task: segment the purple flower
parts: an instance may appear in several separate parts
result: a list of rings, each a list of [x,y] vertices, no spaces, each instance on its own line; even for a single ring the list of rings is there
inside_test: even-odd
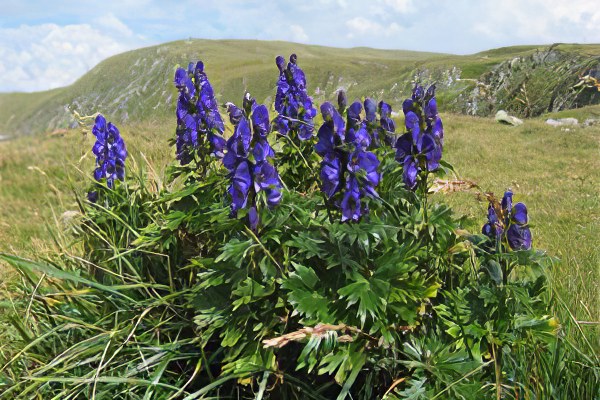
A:
[[[509,228],[506,235],[508,243],[511,249],[516,250],[527,250],[531,249],[532,243],[532,238],[530,230],[528,227],[517,224],[512,224]]]
[[[410,155],[404,159],[403,166],[403,181],[408,188],[412,190],[416,189],[418,174],[420,169],[416,160],[414,156]]]
[[[267,198],[267,204],[271,207],[278,205],[282,197],[281,190],[281,184],[278,172],[273,165],[266,161],[263,161],[255,164],[253,176],[255,193],[259,193],[261,191],[265,191]]]
[[[412,190],[416,188],[419,173],[423,171],[431,172],[439,168],[442,156],[443,138],[443,129],[442,122],[437,113],[437,105],[435,97],[435,85],[430,86],[426,92],[421,85],[416,85],[413,91],[412,98],[403,101],[403,111],[405,115],[405,125],[406,133],[399,137],[395,144],[397,161],[404,166],[403,179],[407,187]],[[388,115],[387,105],[380,103],[380,115]],[[389,122],[385,121],[387,127]],[[382,120],[381,125],[385,124]]]
[[[354,101],[348,109],[347,112],[347,123],[349,127],[353,127],[353,128],[357,127],[360,123],[361,121],[361,117],[360,115],[362,111],[363,106],[362,105],[359,101]]]
[[[395,123],[391,116],[392,109],[390,105],[382,101],[378,105],[380,117],[381,134],[385,137],[387,133],[395,133]]]
[[[367,208],[361,206],[361,201],[365,197],[379,198],[375,190],[380,180],[380,175],[378,171],[379,161],[374,153],[367,150],[371,140],[366,127],[367,121],[360,122],[357,130],[346,126],[340,114],[330,103],[326,102],[321,107],[324,122],[318,133],[318,141],[314,149],[322,158],[320,175],[321,181],[321,189],[328,199],[333,198],[337,193],[341,193],[341,200],[336,203],[341,210],[343,222],[348,220],[357,221],[368,212]],[[349,126],[352,118],[359,113],[362,107],[359,103],[355,103],[348,108]]]
[[[97,191],[90,191],[89,193],[88,191],[87,197],[88,201],[92,203],[96,203],[98,199],[99,196]]]
[[[380,176],[378,169],[380,163],[376,155],[357,146],[348,163],[348,170],[360,184],[363,194],[376,198],[379,197],[374,188],[380,183]]]
[[[417,84],[413,89],[412,98],[413,101],[416,102],[422,102],[424,98],[425,94],[423,87]]]
[[[270,130],[269,116],[268,112],[267,107],[263,105],[258,105],[260,106],[256,106],[252,113],[252,120],[254,131],[257,134],[262,137],[266,137]]]
[[[243,117],[235,128],[234,133],[227,141],[227,152],[223,159],[224,166],[232,172],[237,168],[238,163],[247,159],[250,151],[250,145],[252,137],[250,126],[247,119]]]
[[[213,89],[204,70],[204,64],[199,60],[196,64],[190,63],[187,70],[179,67],[175,74],[174,83],[179,92],[176,110],[177,121],[176,140],[176,155],[181,165],[186,165],[194,159],[193,155],[195,150],[201,147],[203,143],[207,143],[209,151],[215,157],[222,158],[224,154],[225,140],[222,135],[224,131],[224,124],[219,112]]]
[[[320,176],[322,184],[321,188],[328,198],[330,198],[339,191],[340,187],[342,168],[340,157],[339,157],[334,153],[324,155],[323,160],[321,163],[321,167]]]
[[[280,74],[277,84],[277,91],[274,105],[278,115],[273,123],[281,135],[287,135],[290,131],[295,133],[301,141],[308,140],[313,136],[314,126],[313,120],[316,115],[316,110],[313,106],[312,100],[308,95],[306,88],[306,78],[304,73],[301,68],[297,65],[297,56],[292,54],[286,68],[284,68],[285,60],[280,56],[276,56],[276,64],[279,70]]]
[[[491,201],[488,210],[488,222],[482,227],[482,233],[500,243],[505,237],[507,245],[513,250],[527,250],[531,249],[532,243],[532,237],[528,222],[527,207],[522,203],[516,203],[513,208],[512,200],[513,194],[511,191],[506,191],[500,204],[498,206],[497,201]],[[498,212],[500,212],[502,218],[499,217]]]
[[[96,157],[96,167],[94,173],[95,180],[100,181],[106,178],[106,183],[109,188],[113,188],[115,180],[124,180],[125,170],[125,160],[128,154],[123,140],[117,127],[109,122],[107,123],[105,118],[100,113],[96,118],[92,132],[96,138],[92,151]]]
[[[505,223],[508,223],[508,220],[510,215],[512,211],[512,202],[513,192],[509,190],[504,193],[501,203],[502,209],[504,211],[505,215]]]
[[[376,119],[377,106],[374,100],[370,98],[366,98],[364,102],[365,113],[366,115],[366,119],[369,123],[373,123],[377,120]]]
[[[346,186],[344,195],[340,205],[342,212],[342,216],[341,220],[344,222],[349,220],[356,221],[360,220],[362,213],[361,214],[360,188],[358,182],[354,177],[350,177],[350,179],[346,182]]]
[[[252,177],[251,175],[249,161],[245,160],[241,160],[236,166],[231,175],[231,183],[228,189],[228,191],[232,199],[231,210],[232,215],[236,215],[238,210],[246,207],[248,196],[252,183]]]
[[[488,205],[488,222],[484,225],[482,229],[482,233],[491,238],[496,238],[494,239],[500,240],[501,236],[504,231],[503,226],[500,222],[493,204]]]
[[[227,152],[223,158],[223,163],[230,172],[229,176],[231,180],[229,191],[231,198],[231,216],[237,215],[237,211],[249,205],[248,218],[251,229],[256,230],[260,221],[258,213],[257,196],[260,192],[265,192],[267,207],[274,207],[281,201],[282,195],[281,191],[282,187],[279,175],[276,168],[269,161],[276,155],[267,140],[270,129],[268,110],[264,105],[259,105],[247,94],[244,100],[244,111],[229,102],[227,106],[230,118],[235,127],[234,133],[227,142]]]

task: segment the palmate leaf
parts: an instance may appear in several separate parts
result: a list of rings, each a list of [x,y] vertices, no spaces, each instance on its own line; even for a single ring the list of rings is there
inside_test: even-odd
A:
[[[238,284],[236,289],[231,292],[232,298],[236,298],[232,303],[234,311],[243,305],[249,304],[261,298],[272,295],[275,290],[274,283],[273,281],[267,282],[263,285],[249,277]]]
[[[427,378],[422,378],[420,379],[412,379],[408,382],[408,386],[406,389],[396,392],[399,397],[394,395],[387,397],[386,395],[385,399],[394,400],[429,400],[429,397],[426,392],[426,386]]]
[[[286,245],[290,247],[294,247],[299,249],[300,254],[306,254],[307,257],[319,257],[321,258],[327,255],[326,249],[321,245],[325,243],[322,239],[314,238],[310,232],[300,232],[296,235],[293,235],[291,240],[287,241]]]
[[[287,278],[281,284],[282,288],[288,290],[288,300],[294,307],[294,313],[302,315],[316,322],[329,323],[335,323],[334,315],[329,311],[330,300],[318,291],[317,286],[320,280],[313,269],[293,262],[295,271],[291,272]]]
[[[343,348],[339,348],[324,356],[320,363],[319,374],[335,374],[334,380],[343,387],[337,397],[337,400],[342,400],[346,399],[353,385],[367,360],[367,356],[362,350],[360,343],[353,343]]]
[[[358,303],[357,315],[361,323],[361,329],[365,324],[367,315],[370,315],[373,320],[382,316],[382,313],[385,311],[390,289],[390,283],[373,276],[369,280],[358,274],[356,274],[351,278],[355,281],[339,289],[338,292],[342,299],[346,298],[348,307]]]
[[[244,260],[246,256],[254,247],[258,247],[258,244],[253,244],[252,238],[245,241],[241,241],[235,238],[223,245],[221,254],[215,259],[216,264],[217,263],[222,261],[235,260],[235,265],[239,268]]]

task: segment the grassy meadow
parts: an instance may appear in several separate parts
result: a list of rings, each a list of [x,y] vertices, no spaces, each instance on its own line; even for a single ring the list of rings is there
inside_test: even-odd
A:
[[[454,165],[459,177],[475,181],[483,191],[493,192],[500,197],[507,187],[515,191],[515,201],[523,201],[528,206],[535,247],[557,258],[552,273],[556,293],[567,306],[575,319],[586,322],[579,327],[596,349],[600,348],[600,327],[592,323],[600,321],[600,305],[598,291],[600,282],[600,207],[600,126],[571,128],[567,131],[546,125],[542,119],[527,120],[520,128],[497,124],[494,120],[443,113],[445,139],[444,158]],[[56,233],[65,229],[62,213],[77,209],[72,190],[83,193],[91,179],[93,156],[90,151],[94,140],[91,133],[84,135],[78,130],[69,130],[65,134],[21,138],[0,143],[0,251],[35,257],[43,257],[55,248],[53,241]],[[120,127],[131,156],[127,163],[148,163],[159,177],[174,158],[174,149],[168,147],[167,140],[174,135],[175,117],[160,122],[127,124]],[[475,190],[467,193],[436,194],[433,199],[450,203],[458,213],[468,215],[468,229],[478,231],[485,220],[487,204],[476,199]],[[600,107],[590,107],[563,113],[558,116],[575,116],[581,120],[600,115]],[[8,268],[0,266],[4,289],[15,278]],[[561,312],[560,319],[571,318],[567,313]]]

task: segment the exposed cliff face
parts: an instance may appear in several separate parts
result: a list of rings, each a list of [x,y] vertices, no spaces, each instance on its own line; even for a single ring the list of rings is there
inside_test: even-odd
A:
[[[600,103],[600,90],[596,79],[600,78],[600,56],[585,56],[570,52],[562,52],[551,47],[546,50],[537,52],[525,57],[517,57],[504,61],[478,79],[476,85],[466,90],[456,99],[455,106],[461,112],[473,115],[486,116],[494,114],[497,110],[502,109],[523,117],[533,117],[543,113],[581,107],[587,105]]]

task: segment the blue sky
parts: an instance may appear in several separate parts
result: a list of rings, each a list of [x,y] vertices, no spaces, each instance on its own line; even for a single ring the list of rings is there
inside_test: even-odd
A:
[[[491,48],[521,44],[542,44],[560,42],[600,43],[600,9],[590,0],[331,0],[312,1],[238,0],[203,1],[181,0],[119,0],[85,1],[0,0],[0,91],[32,91],[49,89],[70,84],[102,60],[112,55],[131,49],[189,37],[214,39],[233,38],[280,40],[340,47],[366,46],[379,48],[417,50],[467,54]]]

